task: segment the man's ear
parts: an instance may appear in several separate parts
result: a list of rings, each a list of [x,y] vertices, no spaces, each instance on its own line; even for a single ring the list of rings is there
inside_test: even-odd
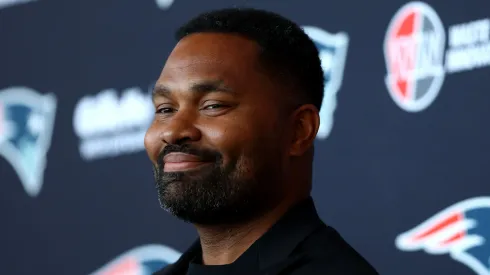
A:
[[[301,156],[306,152],[312,147],[316,137],[319,128],[320,122],[319,111],[314,105],[310,104],[300,106],[292,115],[293,131],[293,138],[291,142],[290,150],[289,154],[292,156]]]

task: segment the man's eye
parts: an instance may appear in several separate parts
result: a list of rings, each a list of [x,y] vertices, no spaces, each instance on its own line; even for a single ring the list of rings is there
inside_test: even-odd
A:
[[[225,107],[224,105],[220,104],[211,104],[206,106],[203,108],[208,110],[212,109],[215,109]]]
[[[166,113],[170,113],[174,111],[172,110],[174,109],[170,108],[166,107],[168,108],[160,108],[156,110],[156,113],[160,113],[161,114]]]

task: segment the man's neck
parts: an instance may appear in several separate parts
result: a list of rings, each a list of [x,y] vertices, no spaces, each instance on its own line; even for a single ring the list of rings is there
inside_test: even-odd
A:
[[[242,255],[252,244],[269,230],[289,209],[292,204],[292,202],[281,204],[261,217],[244,224],[224,226],[215,226],[195,225],[199,234],[202,250],[202,260],[204,265],[223,265],[232,263]]]

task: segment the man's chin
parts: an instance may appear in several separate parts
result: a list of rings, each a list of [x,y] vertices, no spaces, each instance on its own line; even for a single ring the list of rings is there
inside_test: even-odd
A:
[[[215,173],[210,167],[209,165],[205,165],[184,171],[166,172],[162,173],[161,182],[167,186],[178,183],[183,184],[201,184],[204,182],[211,180],[213,172]]]
[[[183,211],[179,211],[179,209],[171,208],[166,208],[167,211],[175,217],[184,222],[189,223],[196,225],[207,226],[213,226],[230,224],[237,224],[242,223],[248,219],[243,218],[236,215],[236,213],[232,213],[226,214],[221,212],[217,213],[197,211],[198,212],[190,211],[192,212]]]
[[[168,189],[167,192],[160,197],[160,203],[163,209],[182,221],[198,225],[206,225],[210,226],[214,225],[235,224],[243,223],[248,221],[259,215],[260,215],[261,210],[248,204],[243,204],[237,205],[228,203],[222,200],[208,201],[200,201],[195,199],[186,198],[180,193],[181,197],[173,191],[179,191],[175,189]]]

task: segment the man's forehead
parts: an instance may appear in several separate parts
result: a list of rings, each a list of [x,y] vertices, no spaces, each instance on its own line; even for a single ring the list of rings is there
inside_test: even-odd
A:
[[[221,67],[226,67],[227,64],[224,59],[208,58],[206,56],[198,55],[184,55],[176,57],[169,57],[164,67],[164,70],[174,71],[193,70],[214,70]]]
[[[236,35],[218,34],[195,34],[181,40],[174,49],[167,60],[161,74],[160,79],[170,80],[179,77],[211,77],[215,79],[225,79],[247,76],[257,69],[257,48],[252,42]]]
[[[224,64],[238,61],[243,62],[253,62],[258,56],[259,47],[255,42],[234,34],[208,33],[198,33],[196,34],[192,34],[184,38],[175,46],[168,59],[172,63],[177,63],[185,61],[191,63],[213,63]]]
[[[161,73],[159,80],[160,81],[170,82],[177,81],[184,79],[191,83],[192,80],[209,79],[213,79],[227,82],[239,76],[239,71],[235,69],[225,62],[218,60],[201,59],[197,57],[188,56],[190,57],[174,60],[176,61],[168,60]]]
[[[233,45],[240,46],[240,49],[250,48],[251,49],[258,49],[258,44],[254,41],[245,37],[239,34],[231,33],[207,32],[200,33],[196,33],[190,34],[181,39],[174,48],[189,47],[189,46],[194,49],[199,49],[205,46],[213,46],[209,48],[226,48]]]

